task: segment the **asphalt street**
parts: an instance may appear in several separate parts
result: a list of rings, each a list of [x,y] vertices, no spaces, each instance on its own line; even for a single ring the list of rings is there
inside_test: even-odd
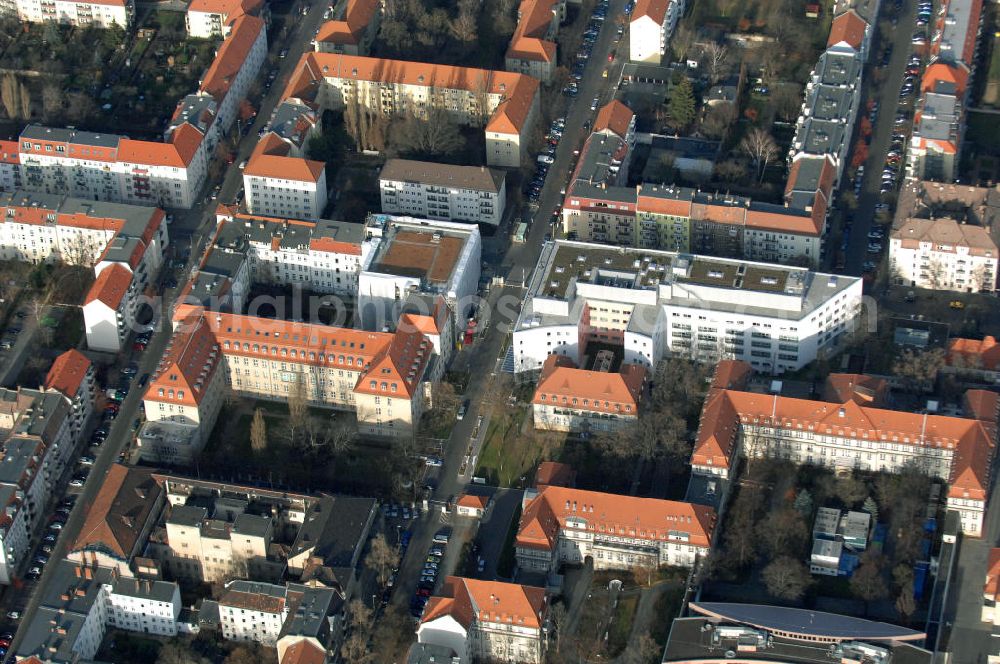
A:
[[[891,32],[874,41],[869,65],[866,69],[867,100],[878,99],[880,110],[873,132],[861,190],[850,233],[844,273],[861,276],[864,262],[871,260],[878,264],[880,257],[867,253],[869,241],[867,236],[873,224],[875,206],[883,200],[880,190],[882,169],[891,142],[899,94],[907,63],[912,51],[911,39],[914,29],[915,3],[903,2],[902,8],[898,14],[897,23]],[[888,67],[878,67],[882,49],[888,42],[894,46]],[[873,74],[876,69],[881,69],[884,77],[877,85],[873,80]],[[853,183],[844,179],[841,184],[843,191],[853,191]],[[857,124],[867,113],[864,102],[858,112]],[[830,246],[828,250],[828,259],[832,261],[837,247]],[[891,11],[890,2],[882,2],[884,11]]]

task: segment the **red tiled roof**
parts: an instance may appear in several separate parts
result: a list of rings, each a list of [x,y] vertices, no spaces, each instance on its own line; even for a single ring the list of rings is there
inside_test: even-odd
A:
[[[74,552],[89,549],[106,551],[123,560],[132,554],[141,537],[143,528],[157,504],[157,496],[161,489],[152,477],[152,471],[147,469],[131,468],[118,464],[113,464],[99,484],[100,489],[93,502],[86,506],[85,520],[70,550]]]
[[[672,533],[680,532],[689,535],[688,544],[700,547],[709,547],[716,522],[716,512],[709,507],[682,502],[612,494],[553,486],[548,486],[529,502],[523,513],[516,541],[517,545],[531,548],[552,549],[556,544],[559,530],[565,527],[567,519],[582,520],[590,532],[620,534],[631,538],[661,541],[669,539]]]
[[[264,28],[264,21],[256,16],[244,15],[237,18],[232,24],[232,29],[227,39],[223,42],[205,75],[199,90],[211,94],[220,105],[242,68],[251,50]]]
[[[45,384],[45,389],[54,389],[71,399],[75,398],[91,366],[90,360],[76,349],[70,349],[58,356],[52,365],[46,377]]]
[[[623,140],[625,139],[629,128],[634,117],[634,114],[628,106],[615,99],[605,105],[599,110],[594,122],[593,129],[594,133],[608,131],[616,135]]]
[[[642,17],[649,17],[659,25],[663,25],[669,4],[669,0],[638,0],[635,5],[631,18],[632,23]]]
[[[550,461],[544,461],[540,463],[535,475],[534,486],[540,490],[546,486],[552,485],[569,487],[575,483],[576,472],[570,465],[558,462]]]
[[[439,595],[431,598],[420,621],[422,626],[447,614],[468,630],[475,620],[480,623],[487,622],[509,624],[535,630],[541,629],[546,607],[545,591],[541,588],[497,581],[487,581],[450,576],[446,578]]]
[[[585,370],[566,365],[564,356],[550,355],[545,361],[532,402],[537,405],[560,406],[599,413],[613,413],[637,416],[639,403],[647,371],[639,365],[625,364],[618,373]]]
[[[987,564],[986,579],[984,587],[984,595],[991,597],[995,599],[1000,589],[1000,548],[991,548],[989,554]]]
[[[243,171],[245,175],[316,183],[324,176],[325,166],[324,162],[301,158],[289,157],[290,146],[277,135],[272,132],[259,141]]]
[[[828,47],[834,46],[840,43],[846,43],[856,50],[860,51],[868,25],[855,10],[851,9],[834,18],[831,27],[827,44]]]
[[[326,655],[324,650],[311,641],[304,639],[294,643],[286,649],[281,659],[280,664],[325,664],[326,660]]]
[[[98,299],[111,309],[117,309],[132,282],[132,273],[125,267],[118,263],[113,263],[101,271],[85,297],[84,306]]]

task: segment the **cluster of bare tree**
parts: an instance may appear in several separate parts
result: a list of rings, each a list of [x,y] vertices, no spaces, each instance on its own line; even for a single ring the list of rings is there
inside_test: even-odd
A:
[[[508,40],[514,29],[513,0],[489,0],[482,2],[475,0],[459,0],[454,15],[444,8],[438,7],[429,9],[421,0],[390,0],[385,5],[385,16],[380,27],[379,39],[381,43],[379,51],[389,56],[436,62],[454,61],[464,55],[480,58],[482,54],[477,53],[485,40],[480,26],[488,27],[492,37],[502,38],[505,34]]]
[[[344,107],[344,128],[358,151],[369,150],[420,159],[446,159],[455,155],[466,146],[457,122],[443,108],[433,107],[428,110],[426,118],[419,117],[412,112],[394,115],[383,112],[374,104],[365,104],[357,97],[352,97]]]

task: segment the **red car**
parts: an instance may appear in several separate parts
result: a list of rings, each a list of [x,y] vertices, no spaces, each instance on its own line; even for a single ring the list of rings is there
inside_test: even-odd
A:
[[[117,413],[120,409],[120,404],[113,402],[111,402],[106,405],[105,412],[112,412]]]
[[[138,341],[133,343],[133,350],[136,351],[140,352],[145,350],[147,346],[147,344]]]

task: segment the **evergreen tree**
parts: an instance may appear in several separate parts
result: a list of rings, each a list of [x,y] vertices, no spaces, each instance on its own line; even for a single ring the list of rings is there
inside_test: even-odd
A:
[[[693,122],[696,113],[693,87],[689,78],[683,76],[671,92],[667,108],[668,114],[677,128],[685,128]]]

